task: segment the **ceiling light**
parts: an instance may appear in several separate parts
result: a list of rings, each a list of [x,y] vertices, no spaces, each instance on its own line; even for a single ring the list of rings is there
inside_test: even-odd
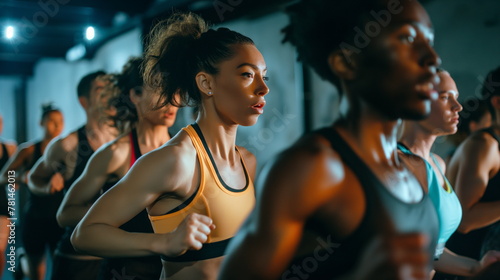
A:
[[[90,27],[87,27],[86,32],[86,39],[88,40],[92,40],[95,36],[95,31],[93,27],[92,26],[88,26]]]
[[[12,39],[14,37],[15,31],[14,27],[12,26],[8,26],[7,28],[6,26],[5,33],[5,37],[8,39]]]
[[[83,44],[79,44],[69,49],[66,54],[66,60],[70,62],[79,60],[80,59],[84,57],[86,53],[86,49],[84,45]]]

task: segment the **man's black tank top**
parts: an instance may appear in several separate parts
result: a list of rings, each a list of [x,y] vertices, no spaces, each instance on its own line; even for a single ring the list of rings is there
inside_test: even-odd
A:
[[[113,258],[105,258],[98,280],[104,280],[113,279],[117,275],[121,275],[123,269],[125,269],[127,277],[131,279],[150,280],[155,280],[159,279],[162,269],[162,264],[159,256],[150,256],[146,257]],[[146,210],[144,210],[131,219],[119,228],[129,232],[154,233],[153,229]],[[130,165],[132,168],[133,163],[142,156],[139,146],[136,130],[134,128],[130,134],[131,150],[132,151]],[[103,188],[103,192],[107,191],[115,184],[106,184]]]
[[[332,147],[340,156],[342,160],[354,173],[359,180],[365,194],[366,208],[364,216],[359,226],[350,236],[343,240],[336,240],[329,231],[316,221],[312,220],[307,221],[304,230],[312,232],[318,236],[316,239],[318,246],[314,254],[303,256],[295,259],[283,275],[284,279],[295,279],[290,277],[305,277],[300,275],[297,269],[301,269],[301,274],[307,274],[307,279],[335,279],[352,270],[371,241],[377,236],[383,235],[395,230],[398,233],[413,233],[417,232],[426,234],[430,240],[427,250],[431,263],[437,242],[439,225],[436,211],[429,197],[425,194],[420,202],[414,203],[405,203],[391,194],[370,169],[356,154],[334,129],[328,127],[316,132],[330,141]],[[375,275],[373,279],[378,279]]]
[[[6,188],[5,186],[0,186],[0,216],[9,216],[8,205],[7,193]],[[2,156],[0,159],[0,171],[7,162],[9,158],[8,152],[5,144],[4,143],[0,143],[2,147]]]
[[[2,157],[0,159],[0,169],[2,169],[5,164],[6,164],[9,159],[9,156],[7,148],[5,144],[4,143],[0,143],[2,146]]]
[[[454,233],[447,243],[446,247],[457,254],[480,260],[481,256],[481,246],[487,233],[493,225],[491,225],[479,229],[473,230],[466,234],[459,233],[458,231]],[[479,201],[483,202],[500,201],[500,171],[489,180],[484,194]],[[482,130],[483,133],[487,133],[497,140],[500,149],[500,138],[493,130],[491,127]]]
[[[77,154],[76,156],[74,172],[70,179],[66,180],[64,183],[64,188],[63,190],[65,194],[73,183],[83,172],[85,168],[88,161],[92,155],[94,151],[88,141],[86,130],[84,125],[77,130],[78,141]],[[74,249],[72,245],[70,240],[74,227],[66,227],[65,232],[62,237],[58,244],[57,248],[57,252],[61,254],[68,255],[83,256],[83,254],[77,253]]]

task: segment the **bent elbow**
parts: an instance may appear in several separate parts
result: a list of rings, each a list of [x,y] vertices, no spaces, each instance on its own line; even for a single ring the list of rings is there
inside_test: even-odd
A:
[[[475,228],[468,222],[464,220],[463,219],[457,230],[459,233],[463,234],[467,234]]]
[[[31,173],[30,174],[28,178],[28,189],[33,193],[37,195],[44,196],[48,195],[44,192],[43,187],[39,187],[38,180],[38,178]]]
[[[65,227],[72,226],[66,221],[65,216],[63,212],[60,207],[56,215],[56,219],[59,226],[63,228]]]
[[[80,229],[78,225],[74,230],[71,236],[70,240],[73,247],[77,252],[80,252],[85,253],[85,244],[83,239],[80,233]]]

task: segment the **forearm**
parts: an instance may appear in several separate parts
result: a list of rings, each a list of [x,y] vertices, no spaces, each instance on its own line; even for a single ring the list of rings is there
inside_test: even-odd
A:
[[[0,176],[0,185],[12,184],[16,182],[18,182],[18,175],[14,170],[8,171],[8,169],[5,173]],[[14,180],[15,182],[12,181]]]
[[[500,220],[500,201],[495,201],[491,202],[479,202],[468,209],[463,208],[463,214],[462,221],[459,227],[459,232],[467,233],[472,230],[478,229],[492,224]]]
[[[471,276],[475,275],[478,271],[480,266],[479,261],[466,257],[458,255],[452,252],[445,248],[445,249],[439,260],[435,261],[434,264],[435,270],[440,271],[438,272],[446,273],[463,276]]]
[[[245,280],[260,279],[264,280],[269,279],[278,279],[285,269],[287,261],[291,259],[293,252],[281,258],[277,257],[276,253],[281,251],[277,245],[278,242],[266,244],[266,238],[260,238],[250,235],[240,236],[236,235],[231,242],[228,252],[229,252],[224,261],[219,280],[240,279]]]
[[[131,233],[109,225],[103,224],[91,224],[87,225],[79,225],[72,234],[71,241],[76,250],[89,254],[104,257],[127,257],[144,256],[160,254],[155,248],[161,247],[158,245],[161,235],[150,233]]]
[[[66,206],[62,204],[57,214],[57,220],[58,224],[62,227],[66,227],[67,226],[72,227],[76,226],[85,215],[88,211],[90,209],[91,205],[70,205]]]

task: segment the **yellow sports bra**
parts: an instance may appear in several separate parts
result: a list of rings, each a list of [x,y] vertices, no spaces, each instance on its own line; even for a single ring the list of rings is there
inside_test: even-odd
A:
[[[246,179],[246,186],[240,190],[233,189],[225,184],[219,173],[199,126],[195,123],[182,129],[189,135],[196,150],[198,159],[200,163],[200,185],[198,189],[190,198],[174,209],[163,215],[157,216],[149,216],[155,233],[167,233],[173,231],[184,219],[188,214],[193,213],[202,214],[211,217],[217,228],[212,231],[202,249],[197,251],[191,250],[180,256],[176,257],[172,257],[162,256],[162,259],[168,261],[195,261],[217,257],[224,255],[225,248],[230,239],[234,236],[241,225],[252,210],[255,204],[255,196],[253,184],[248,174],[243,158],[240,156]]]

